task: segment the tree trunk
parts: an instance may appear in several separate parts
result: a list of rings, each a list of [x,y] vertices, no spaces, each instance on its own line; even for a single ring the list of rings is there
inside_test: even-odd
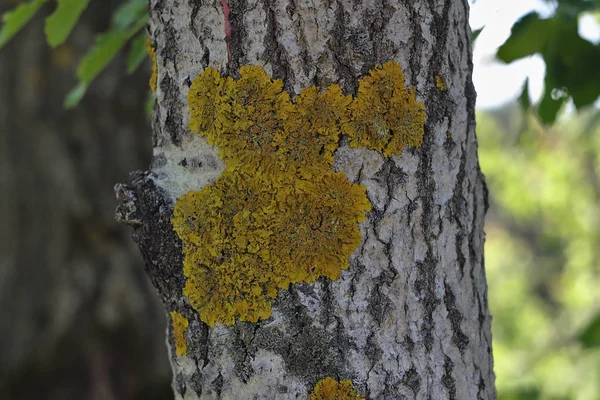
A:
[[[397,0],[393,1],[200,1],[176,2],[153,0],[150,4],[151,37],[156,49],[158,72],[157,99],[154,110],[154,159],[151,172],[132,174],[132,185],[117,187],[122,202],[117,217],[135,227],[134,236],[144,254],[147,270],[172,315],[169,342],[176,398],[271,399],[306,398],[325,377],[351,381],[353,387],[368,399],[495,399],[490,322],[483,258],[483,224],[488,198],[477,157],[468,1]],[[241,66],[259,65],[274,79],[282,79],[285,90],[293,97],[312,84],[324,89],[337,82],[345,94],[360,98],[360,81],[391,59],[401,66],[409,92],[416,87],[416,101],[424,103],[425,119],[423,141],[394,154],[353,146],[345,135],[335,150],[333,168],[344,173],[351,182],[364,185],[372,209],[360,225],[361,243],[350,257],[350,266],[336,279],[321,278],[312,282],[292,284],[272,301],[272,311],[255,322],[216,320],[217,324],[198,310],[197,299],[182,295],[189,292],[190,272],[201,267],[186,259],[199,249],[179,238],[171,223],[173,209],[189,191],[199,191],[232,167],[225,150],[208,145],[205,138],[189,131],[190,112],[187,95],[194,79],[209,67],[238,79]],[[201,85],[192,87],[195,91],[210,90]],[[219,141],[204,133],[211,143]]]
[[[164,314],[156,292],[141,269],[142,260],[126,228],[114,222],[115,199],[112,188],[115,181],[125,179],[129,171],[149,165],[150,129],[143,107],[147,94],[148,73],[141,70],[131,77],[125,73],[125,55],[118,57],[90,88],[82,104],[74,110],[66,111],[61,107],[66,94],[76,84],[74,70],[77,62],[93,41],[95,34],[108,28],[112,12],[122,1],[97,2],[93,0],[65,45],[51,52],[43,39],[44,16],[55,6],[50,4],[0,51],[0,285],[0,399],[107,399],[164,398],[165,388],[169,394],[170,369],[164,350]],[[0,13],[15,5],[14,1],[0,2]]]

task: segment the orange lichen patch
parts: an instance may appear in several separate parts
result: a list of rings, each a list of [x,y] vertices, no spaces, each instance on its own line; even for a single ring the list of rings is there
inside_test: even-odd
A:
[[[173,310],[170,314],[172,320],[173,328],[173,332],[175,343],[177,356],[180,357],[187,355],[187,344],[185,336],[187,329],[189,325],[189,321],[183,315]]]
[[[444,91],[448,90],[447,89],[447,86],[445,80],[439,76],[436,75],[435,78],[436,82],[436,86],[439,90]]]
[[[223,95],[225,81],[215,69],[210,68],[206,68],[203,73],[194,80],[188,92],[188,98],[190,113],[190,119],[189,126],[192,131],[206,137],[209,144],[218,146],[217,139],[223,131],[231,131],[231,126],[230,109]]]
[[[151,40],[148,38],[146,42],[145,47],[150,57],[152,64],[152,72],[151,77],[149,81],[149,85],[152,91],[155,92],[157,87],[157,62],[155,49],[152,44]]]
[[[283,92],[283,83],[279,80],[273,80],[259,67],[248,66],[240,68],[240,80],[223,79],[216,70],[208,68],[194,80],[188,94],[190,110],[190,129],[207,138],[208,143],[219,147],[220,156],[229,168],[244,168],[254,171],[294,171],[304,166],[329,165],[333,164],[333,152],[337,147],[343,124],[347,121],[351,97],[343,95],[338,85],[333,85],[321,94],[317,87],[305,88],[293,103],[288,93]]]
[[[216,70],[208,68],[194,80],[188,94],[188,100],[191,114],[190,119],[190,130],[206,137],[209,144],[218,146],[221,157],[231,169],[236,165],[252,162],[261,159],[260,165],[273,164],[277,161],[275,137],[283,134],[283,120],[277,117],[277,108],[290,108],[285,103],[291,104],[288,93],[282,92],[283,84],[280,80],[273,80],[259,67],[247,66],[240,69],[241,78],[237,80],[222,78]]]
[[[296,104],[287,109],[280,109],[278,115],[284,122],[284,134],[278,137],[276,144],[285,161],[300,166],[313,166],[325,163],[329,166],[333,164],[333,151],[337,149],[340,135],[343,133],[342,128],[348,119],[348,112],[347,108],[351,101],[351,96],[344,96],[338,85],[332,85],[325,91],[320,93],[318,88],[313,86],[303,90],[296,98]]]
[[[283,120],[277,116],[277,108],[286,108],[291,102],[288,94],[282,91],[283,85],[282,80],[272,80],[260,67],[246,66],[240,69],[241,78],[236,81],[229,78],[225,93],[231,105],[231,116],[233,120],[233,125],[230,131],[222,131],[219,146],[223,159],[228,165],[243,164],[253,169],[262,165],[277,163],[278,156],[277,152],[276,137],[284,134]]]
[[[370,208],[364,186],[350,183],[343,173],[336,173],[329,169],[314,171],[304,171],[285,183],[272,180],[269,176],[255,176],[229,169],[213,185],[205,186],[200,192],[190,192],[179,199],[174,210],[173,226],[185,245],[184,273],[187,277],[184,294],[206,323],[212,326],[217,322],[232,325],[236,320],[252,322],[268,318],[271,312],[271,299],[276,296],[277,290],[287,288],[290,283],[311,282],[322,276],[337,279],[341,270],[348,268],[348,256],[360,243],[360,232],[356,223],[365,219],[364,212]]]
[[[328,376],[327,378],[320,380],[316,385],[313,391],[310,395],[310,400],[356,400],[365,399],[365,397],[361,395],[359,391],[353,387],[351,380],[344,380],[339,382]]]
[[[286,269],[295,272],[289,275],[300,279],[292,279],[291,283],[303,281],[313,281],[322,276],[332,279],[338,279],[341,271],[349,266],[348,256],[359,246],[361,235],[357,224],[365,219],[364,212],[372,208],[366,197],[365,186],[351,184],[343,173],[336,173],[329,169],[300,170],[300,178],[295,181],[293,187],[284,187],[278,191],[278,213],[286,216],[275,221],[275,232],[271,254],[289,264]]]
[[[287,289],[291,283],[313,282],[322,277],[337,279],[348,266],[350,254],[358,247],[361,237],[358,225],[371,208],[364,186],[351,183],[343,173],[332,171],[333,156],[342,134],[350,134],[352,144],[379,149],[387,156],[399,153],[405,144],[417,147],[422,141],[424,115],[422,103],[416,103],[414,90],[406,90],[400,66],[391,62],[377,68],[361,81],[357,98],[345,97],[337,84],[322,92],[316,87],[305,88],[293,101],[279,80],[272,80],[260,67],[248,66],[240,68],[240,79],[222,78],[217,70],[208,68],[193,81],[189,91],[190,129],[206,138],[209,144],[217,146],[226,168],[221,177],[200,191],[188,193],[177,200],[172,221],[174,228],[184,245],[184,273],[187,278],[184,293],[205,322],[212,326],[216,323],[233,324],[236,320],[253,322],[270,317],[272,300],[280,289]],[[370,141],[368,135],[376,124],[387,131]]]
[[[404,76],[398,63],[389,61],[382,65],[379,65],[360,81],[357,95],[350,105],[350,120],[347,126],[347,131],[350,137],[350,145],[357,148],[364,147],[380,151],[387,157],[400,154],[406,145],[417,149],[422,143],[424,131],[425,115],[424,103],[416,101],[415,88],[407,89],[405,85]]]
[[[260,229],[269,224],[268,218],[273,214],[276,193],[272,184],[267,180],[245,175],[236,170],[226,169],[214,184],[205,186],[201,191],[190,191],[177,201],[174,212],[173,224],[176,232],[189,245],[184,249],[187,253],[207,264],[216,264],[235,253],[244,252],[252,252],[269,232]],[[189,276],[192,271],[187,269],[183,271]]]
[[[271,186],[263,180],[250,178],[233,170],[227,170],[212,185],[206,186],[199,192],[190,192],[179,199],[174,210],[173,226],[185,245],[184,274],[188,277],[184,291],[192,305],[200,314],[203,321],[213,326],[215,322],[233,324],[236,316],[243,321],[256,321],[260,318],[267,318],[270,312],[270,303],[262,289],[271,286],[270,271],[275,265],[264,263],[261,256],[270,235],[269,226],[274,214],[273,209],[275,194]]]
[[[267,319],[271,313],[271,301],[264,292],[263,286],[270,282],[263,282],[269,272],[264,270],[260,259],[257,255],[246,253],[240,254],[236,253],[226,258],[218,264],[204,265],[195,265],[193,271],[189,276],[183,293],[189,298],[192,305],[200,314],[203,320],[213,328],[216,322],[228,325],[234,325],[236,316],[240,321],[256,322],[260,319]]]

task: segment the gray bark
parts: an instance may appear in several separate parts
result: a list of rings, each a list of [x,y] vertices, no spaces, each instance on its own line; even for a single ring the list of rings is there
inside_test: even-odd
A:
[[[125,179],[129,171],[149,165],[150,129],[143,108],[147,93],[148,67],[129,77],[125,71],[125,55],[118,57],[91,87],[83,102],[77,109],[68,112],[61,108],[65,95],[76,84],[74,72],[77,62],[93,41],[95,34],[108,28],[112,11],[121,1],[97,2],[93,1],[65,46],[53,51],[48,49],[43,36],[44,18],[55,4],[50,4],[0,52],[0,241],[0,399],[109,399],[164,398],[165,388],[169,392],[170,368],[164,349],[164,313],[156,293],[142,270],[142,260],[127,228],[114,222],[115,199],[112,188],[115,181]],[[0,12],[16,4],[0,1]]]
[[[349,379],[368,399],[495,399],[490,323],[483,255],[483,223],[488,197],[477,159],[468,4],[466,0],[398,0],[394,1],[310,0],[229,1],[231,36],[225,36],[225,18],[221,1],[150,1],[151,35],[157,47],[159,87],[154,112],[154,163],[151,171],[132,175],[132,186],[119,186],[118,193],[123,202],[117,217],[136,227],[134,235],[145,256],[147,268],[169,311],[176,310],[189,319],[187,357],[176,357],[172,327],[169,342],[176,398],[269,399],[304,399],[321,378]],[[423,146],[388,159],[374,151],[341,146],[335,153],[335,169],[345,172],[351,181],[365,184],[373,209],[361,225],[362,243],[350,258],[351,266],[338,280],[294,285],[278,294],[273,306],[273,315],[266,321],[208,328],[180,293],[184,285],[182,245],[169,224],[174,201],[189,190],[198,190],[215,179],[224,168],[214,148],[188,130],[187,92],[191,81],[208,66],[237,77],[240,65],[261,65],[272,77],[283,80],[287,91],[295,93],[308,86],[338,83],[347,94],[355,94],[358,80],[377,64],[393,59],[402,66],[409,86],[417,87],[418,100],[424,102],[427,116]],[[435,76],[443,76],[449,90],[436,89]]]

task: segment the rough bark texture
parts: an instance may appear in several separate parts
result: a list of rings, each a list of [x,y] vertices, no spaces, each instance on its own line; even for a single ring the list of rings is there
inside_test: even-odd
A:
[[[65,95],[75,84],[74,69],[78,60],[93,41],[93,35],[107,28],[112,11],[121,1],[92,2],[66,45],[54,51],[49,50],[43,38],[44,16],[54,8],[52,3],[0,52],[0,241],[0,399],[102,399],[165,398],[169,393],[170,369],[164,349],[164,312],[155,291],[142,270],[142,260],[126,228],[114,222],[115,201],[112,187],[115,181],[125,179],[129,171],[149,165],[150,130],[143,108],[147,93],[148,69],[127,77],[124,57],[119,57],[90,89],[84,101],[77,109],[68,112],[61,108]],[[0,2],[0,12],[14,6],[15,2]]]
[[[174,376],[173,387],[177,398],[270,399],[304,399],[320,378],[351,379],[356,387],[370,399],[495,399],[490,323],[483,257],[483,224],[486,207],[486,188],[477,160],[468,4],[466,0],[329,1],[325,0],[213,1],[150,1],[151,35],[157,46],[158,88],[154,122],[154,162],[151,172],[134,174],[132,186],[119,186],[119,195],[123,202],[117,217],[137,227],[134,234],[145,256],[147,268],[169,310],[176,310],[189,319],[187,357],[176,357],[172,328],[169,341]],[[283,80],[288,91],[295,93],[308,86],[338,83],[348,95],[356,92],[358,80],[377,64],[393,59],[402,65],[409,86],[417,87],[418,100],[425,102],[427,119],[423,146],[388,159],[374,151],[341,146],[335,153],[335,169],[344,171],[351,181],[365,184],[373,209],[361,227],[363,242],[351,257],[351,267],[337,280],[295,285],[277,295],[271,319],[256,324],[244,323],[209,330],[181,295],[183,283],[181,244],[168,222],[175,199],[189,190],[198,190],[219,175],[224,168],[215,151],[202,138],[188,131],[187,93],[191,81],[208,66],[237,77],[240,65],[262,65],[271,76]],[[223,3],[228,3],[231,35],[227,37]],[[436,88],[436,76],[444,77],[448,91]]]

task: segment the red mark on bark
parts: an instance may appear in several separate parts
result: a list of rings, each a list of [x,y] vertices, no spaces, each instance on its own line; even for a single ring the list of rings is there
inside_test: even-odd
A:
[[[231,61],[231,57],[229,45],[229,41],[231,34],[231,28],[229,18],[230,10],[226,0],[221,0],[222,8],[223,6],[224,18],[225,31],[226,39],[227,50],[228,56],[228,60]]]

